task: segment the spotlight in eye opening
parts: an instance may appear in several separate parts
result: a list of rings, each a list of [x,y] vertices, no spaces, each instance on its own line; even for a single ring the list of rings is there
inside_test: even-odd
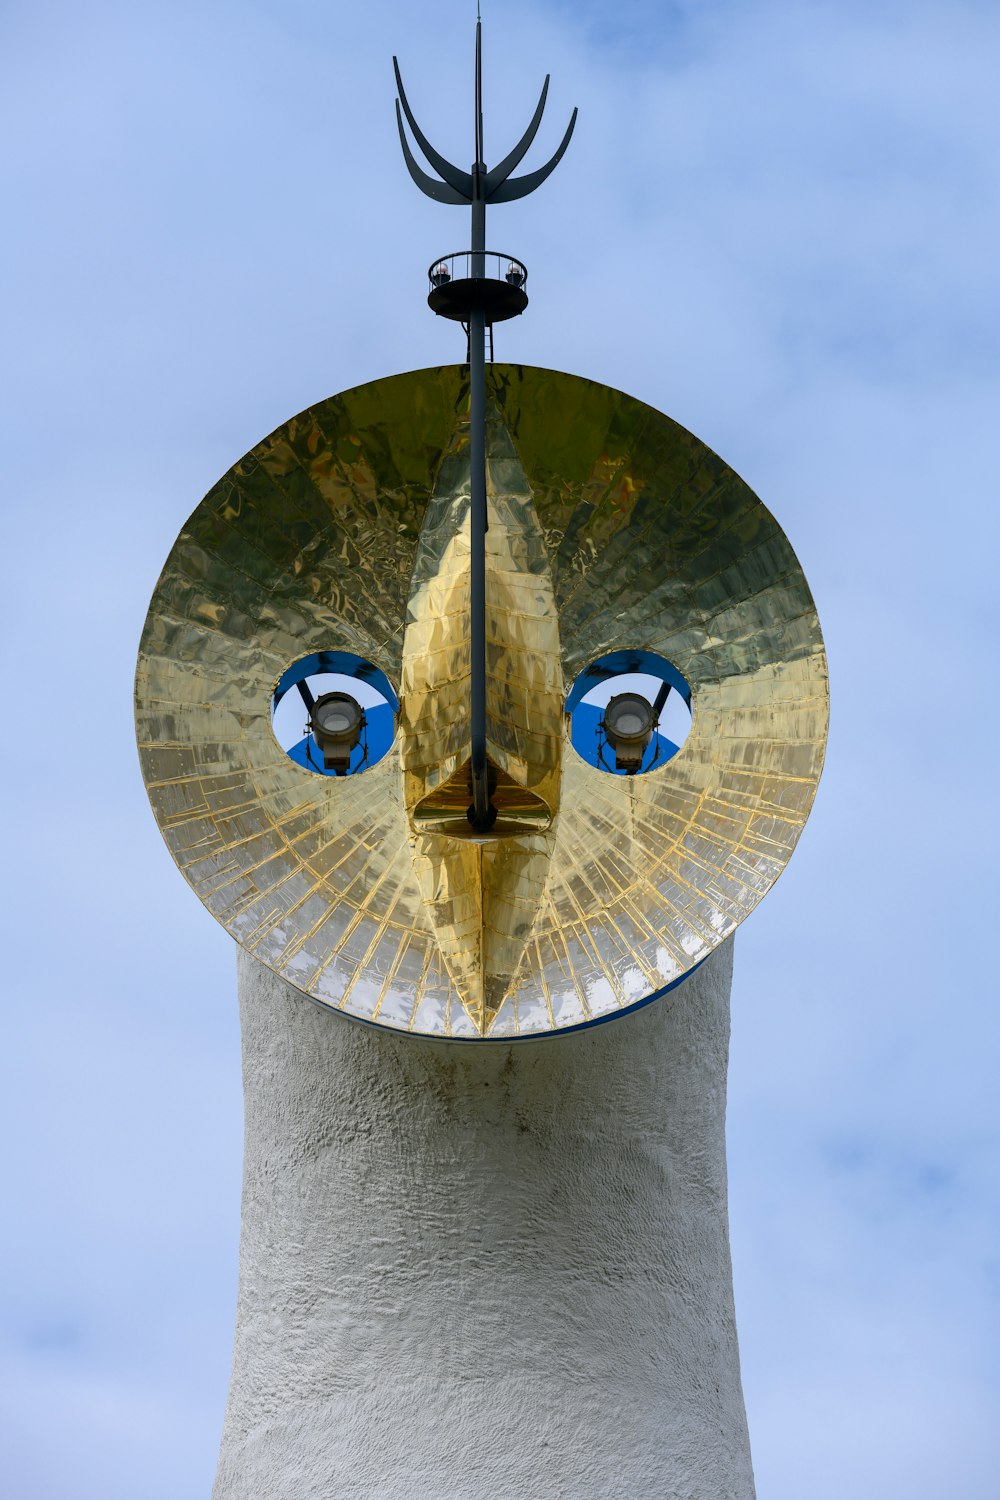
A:
[[[667,659],[645,650],[614,652],[592,663],[575,681],[566,702],[573,748],[590,764],[611,774],[634,775],[661,767],[677,754],[689,732],[692,716],[690,687],[682,673]]]
[[[635,774],[641,767],[643,757],[652,737],[654,723],[658,717],[652,705],[638,693],[620,693],[611,698],[605,710],[602,726],[605,737],[615,754],[616,770],[623,770],[628,774]]]
[[[386,675],[371,662],[347,652],[329,651],[304,656],[287,668],[277,683],[271,702],[272,730],[279,745],[294,763],[311,772],[328,776],[353,775],[365,771],[382,759],[391,747],[395,734],[399,700]]]
[[[354,697],[344,692],[329,692],[315,700],[309,716],[314,739],[323,756],[324,768],[342,775],[349,771],[352,753],[359,743],[366,725],[365,712]]]

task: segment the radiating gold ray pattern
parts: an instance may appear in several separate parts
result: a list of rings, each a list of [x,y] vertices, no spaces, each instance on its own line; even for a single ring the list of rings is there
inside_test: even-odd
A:
[[[490,750],[525,829],[483,846],[414,821],[419,797],[461,773],[465,726],[462,536],[468,498],[466,371],[454,366],[381,380],[321,403],[276,430],[217,483],[183,528],[156,587],[140,645],[135,704],[141,764],[155,814],[171,853],[200,898],[238,941],[308,995],[346,1013],[399,1029],[447,1037],[534,1035],[586,1024],[626,1010],[682,978],[751,911],[786,865],[813,803],[829,716],[826,663],[816,610],[791,546],[770,513],[718,456],[668,418],[619,392],[579,378],[525,367],[490,366],[490,441]],[[340,649],[374,662],[401,691],[400,729],[391,752],[364,774],[323,778],[289,760],[270,732],[270,701],[280,674],[307,654]],[[613,777],[585,763],[570,746],[561,702],[577,675],[600,656],[631,647],[668,657],[693,687],[693,724],[680,754],[639,777]],[[443,645],[435,676],[420,644]],[[430,546],[436,520],[447,530]]]

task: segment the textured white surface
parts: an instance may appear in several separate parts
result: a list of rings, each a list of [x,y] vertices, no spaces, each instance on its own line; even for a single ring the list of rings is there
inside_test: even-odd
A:
[[[363,1497],[367,1500],[646,1500],[748,1500],[754,1493],[735,1332],[727,1217],[724,1127],[732,946],[729,942],[671,996],[631,1016],[586,1032],[532,1043],[460,1045],[393,1036],[324,1012],[244,953],[238,959],[246,1092],[245,1171],[239,1300],[233,1374],[214,1500],[304,1500],[313,1497]]]

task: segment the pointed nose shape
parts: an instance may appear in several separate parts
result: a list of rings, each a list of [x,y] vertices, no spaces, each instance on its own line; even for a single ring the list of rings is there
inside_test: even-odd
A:
[[[430,920],[451,976],[478,1031],[485,1034],[513,980],[530,936],[545,883],[559,801],[564,697],[556,607],[544,540],[528,485],[506,430],[495,412],[490,414],[487,432],[488,531],[486,561],[487,639],[487,750],[496,822],[488,832],[474,830],[467,815],[471,799],[470,760],[469,473],[467,427],[462,425],[442,465],[424,523],[414,569],[404,638],[400,730],[404,793],[415,869]]]

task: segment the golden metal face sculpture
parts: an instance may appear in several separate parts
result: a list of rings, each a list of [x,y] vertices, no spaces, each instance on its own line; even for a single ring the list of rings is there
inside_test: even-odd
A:
[[[616,1016],[671,988],[732,932],[783,871],[809,814],[821,769],[828,718],[827,669],[819,623],[805,578],[779,525],[747,487],[713,452],[668,418],[624,394],[577,377],[524,367],[488,367],[488,748],[498,821],[486,835],[468,825],[469,497],[467,370],[455,366],[384,379],[330,399],[286,423],[235,466],[195,509],[166,562],[143,631],[135,692],[142,769],[160,830],[185,877],[225,929],[262,961],[314,999],[367,1022],[439,1037],[506,1038],[557,1032]],[[380,668],[398,691],[401,711],[391,752],[364,773],[327,778],[291,761],[273,736],[269,714],[276,683],[297,660],[329,650],[353,653]],[[575,680],[597,659],[619,650],[656,653],[677,667],[694,691],[691,732],[677,756],[644,775],[618,777],[584,761],[570,743],[565,699]]]

